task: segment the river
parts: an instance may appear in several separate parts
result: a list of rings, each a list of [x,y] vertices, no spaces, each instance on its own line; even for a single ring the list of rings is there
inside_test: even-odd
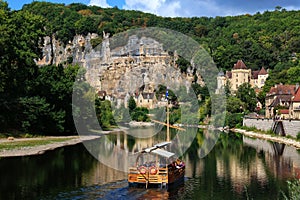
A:
[[[287,181],[300,176],[300,154],[295,148],[261,140],[244,137],[240,135],[221,133],[217,143],[207,156],[201,158],[199,151],[204,133],[200,129],[191,146],[183,155],[186,165],[186,170],[184,183],[168,189],[151,188],[149,189],[128,187],[126,172],[115,170],[101,163],[88,152],[83,144],[61,148],[47,152],[43,155],[8,158],[0,158],[0,199],[283,199],[282,193],[287,193]],[[127,145],[132,147],[132,138],[127,137]],[[114,133],[110,139],[118,138]],[[139,144],[137,139],[133,144]],[[124,138],[123,133],[119,133]]]

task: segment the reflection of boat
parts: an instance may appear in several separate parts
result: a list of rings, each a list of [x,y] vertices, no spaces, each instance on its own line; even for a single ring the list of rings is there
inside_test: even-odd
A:
[[[163,142],[155,145],[140,152],[137,158],[134,166],[129,168],[128,181],[130,185],[145,184],[146,188],[150,185],[160,185],[161,187],[165,187],[170,184],[172,184],[180,180],[183,180],[185,172],[185,163],[178,158],[176,158],[175,154],[164,149],[168,144],[171,144],[170,139],[170,134],[169,127],[178,129],[183,130],[182,128],[170,125],[169,120],[169,101],[167,107],[167,124],[154,120],[153,121],[157,123],[163,124],[167,126],[167,142]],[[168,90],[165,96],[168,97]]]
[[[163,142],[146,149],[139,153],[134,166],[129,168],[128,181],[130,186],[139,185],[139,184],[147,186],[146,188],[150,185],[157,185],[162,187],[166,187],[168,185],[177,182],[175,181],[183,180],[185,171],[185,166],[184,162],[177,158],[176,158],[174,153],[165,150],[164,147],[172,142]]]

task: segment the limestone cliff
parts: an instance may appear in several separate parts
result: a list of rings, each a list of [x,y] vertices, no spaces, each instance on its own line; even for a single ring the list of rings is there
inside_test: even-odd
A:
[[[189,88],[194,78],[191,68],[187,73],[181,73],[175,62],[177,58],[176,52],[171,56],[163,49],[163,45],[151,38],[143,37],[140,38],[135,35],[130,36],[124,45],[118,46],[118,45],[111,49],[109,34],[103,33],[101,44],[94,48],[91,41],[101,37],[96,34],[89,34],[85,36],[78,35],[65,46],[59,41],[54,38],[46,37],[43,48],[43,58],[36,62],[39,65],[49,65],[52,60],[55,65],[67,63],[78,64],[87,69],[86,78],[89,83],[99,91],[105,91],[109,95],[118,98],[124,96],[128,93],[132,93],[142,88],[145,92],[153,92],[156,87],[160,84],[172,87],[177,90],[181,84]],[[198,77],[198,83],[203,84],[201,77]]]

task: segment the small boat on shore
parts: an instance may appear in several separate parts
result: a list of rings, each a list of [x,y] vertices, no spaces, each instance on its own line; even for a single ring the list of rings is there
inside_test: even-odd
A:
[[[169,185],[184,179],[185,169],[185,163],[175,156],[175,154],[164,149],[168,145],[172,142],[163,142],[152,146],[154,147],[147,148],[140,152],[137,157],[136,162],[133,166],[129,168],[128,179],[129,186],[135,186],[142,185],[146,187],[155,185],[164,188]]]

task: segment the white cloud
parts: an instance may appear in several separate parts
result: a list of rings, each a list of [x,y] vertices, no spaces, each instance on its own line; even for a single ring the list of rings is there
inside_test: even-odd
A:
[[[90,1],[89,5],[93,5],[98,6],[104,8],[112,7],[106,2],[108,1],[104,0],[90,0]]]
[[[222,0],[124,0],[125,4],[123,5],[123,9],[132,10],[137,10],[162,16],[167,17],[180,17],[207,16],[211,17],[220,16],[236,15],[240,15],[248,13],[250,14],[254,14],[259,11],[264,11],[271,8],[272,11],[279,2],[275,2],[267,0],[257,0],[247,1],[241,4],[239,0],[230,0],[226,1]],[[291,9],[299,10],[300,4],[300,0],[289,0],[290,3],[285,3],[284,7],[288,10],[293,10]],[[96,5],[102,7],[111,7],[107,2],[107,0],[90,0],[89,5]],[[281,2],[287,2],[284,0],[277,0]]]
[[[224,6],[217,3],[218,0],[160,0],[125,0],[125,4],[122,9],[137,10],[141,11],[155,14],[160,16],[169,17],[182,17],[203,16],[214,16],[235,15],[243,13],[238,9]]]
[[[300,6],[288,6],[284,7],[285,9],[290,10],[300,10]]]
[[[165,16],[174,17],[180,16],[181,5],[179,1],[174,1],[176,2],[170,2],[172,3],[162,5],[158,10],[158,11],[161,16]]]
[[[181,7],[180,3],[179,1],[167,0],[142,0],[144,1],[138,0],[125,0],[125,4],[123,7],[124,9],[133,10],[139,10],[145,12],[151,13],[162,16],[170,16],[174,17],[175,16],[179,16],[179,14],[178,12]]]

